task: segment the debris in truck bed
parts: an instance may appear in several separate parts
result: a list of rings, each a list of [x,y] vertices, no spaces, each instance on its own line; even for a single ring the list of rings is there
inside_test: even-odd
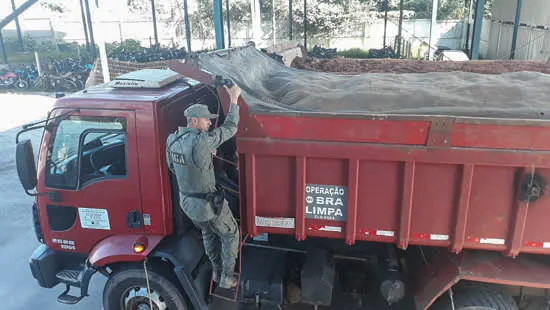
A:
[[[533,61],[500,60],[488,61],[470,61],[458,62],[446,61],[440,62],[436,61],[387,59],[369,59],[365,60],[351,59],[340,57],[329,59],[305,58],[298,57],[292,62],[291,67],[311,71],[342,73],[412,73],[443,72],[459,71],[486,74],[498,74],[510,72],[514,72],[529,71],[550,74],[550,65],[545,62]]]
[[[213,53],[200,55],[200,65],[206,70],[234,80],[243,90],[243,95],[251,110],[271,111],[308,112],[339,114],[409,114],[512,118],[547,119],[550,115],[550,75],[538,72],[509,72],[501,74],[494,74],[505,69],[509,71],[519,71],[508,62],[502,62],[484,65],[480,63],[479,71],[493,74],[481,74],[468,72],[386,73],[374,73],[347,75],[299,70],[281,65],[259,52],[252,45],[231,51],[229,57],[221,57]],[[414,64],[408,60],[402,65],[400,60],[383,60],[374,62],[385,62],[397,72],[407,67],[408,72],[415,71],[407,63]],[[448,62],[434,62],[429,66],[455,66],[473,70],[474,63],[453,64]],[[537,65],[528,63],[520,67],[532,71],[545,71],[548,66],[544,64]],[[346,62],[343,66],[351,65],[344,71],[353,71],[358,62]],[[425,72],[420,65],[416,70],[420,72]]]

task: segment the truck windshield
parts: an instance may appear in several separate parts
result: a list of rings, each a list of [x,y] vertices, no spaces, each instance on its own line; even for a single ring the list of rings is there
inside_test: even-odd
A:
[[[50,145],[47,162],[46,173],[46,185],[53,188],[72,189],[76,190],[79,166],[87,167],[93,172],[97,172],[98,177],[103,176],[100,171],[99,163],[91,162],[97,158],[103,159],[107,156],[93,156],[92,153],[99,152],[108,146],[117,144],[121,145],[125,158],[125,134],[126,126],[124,118],[110,117],[104,117],[72,116],[61,121],[58,125],[50,141]],[[83,158],[78,159],[81,137],[84,133],[85,136],[83,141],[82,150]],[[99,129],[102,132],[92,132]]]

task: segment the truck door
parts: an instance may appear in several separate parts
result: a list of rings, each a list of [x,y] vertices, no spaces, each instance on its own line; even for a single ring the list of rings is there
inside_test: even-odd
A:
[[[46,245],[54,249],[87,253],[98,242],[110,235],[130,233],[139,233],[143,231],[137,149],[137,142],[134,111],[120,110],[83,110],[76,112],[65,110],[55,110],[52,116],[68,113],[56,122],[56,126],[45,134],[39,161],[44,164],[39,165],[38,188],[39,193],[49,193],[38,198],[40,221]]]

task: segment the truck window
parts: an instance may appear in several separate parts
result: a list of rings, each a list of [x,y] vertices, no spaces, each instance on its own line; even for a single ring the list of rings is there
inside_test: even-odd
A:
[[[74,116],[61,121],[52,135],[46,169],[46,186],[53,188],[68,189],[75,190],[94,180],[117,177],[125,177],[127,173],[126,168],[126,123],[124,118],[112,117],[101,117]]]

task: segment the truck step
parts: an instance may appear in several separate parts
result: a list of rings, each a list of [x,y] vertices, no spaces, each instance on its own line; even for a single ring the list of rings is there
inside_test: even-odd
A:
[[[83,296],[77,297],[69,294],[70,289],[70,285],[66,285],[66,289],[65,290],[62,294],[58,296],[57,301],[61,303],[68,304],[75,304],[77,303],[85,297],[86,296]]]
[[[82,276],[82,269],[79,270],[75,268],[76,269],[66,269],[61,271],[56,274],[57,279],[62,283],[72,286],[76,287],[80,287],[81,286]]]
[[[234,276],[238,279],[237,286],[233,288],[229,289],[225,289],[217,286],[212,280],[211,282],[210,291],[210,295],[224,300],[231,301],[236,301],[239,293],[240,279],[240,273],[234,273]]]

